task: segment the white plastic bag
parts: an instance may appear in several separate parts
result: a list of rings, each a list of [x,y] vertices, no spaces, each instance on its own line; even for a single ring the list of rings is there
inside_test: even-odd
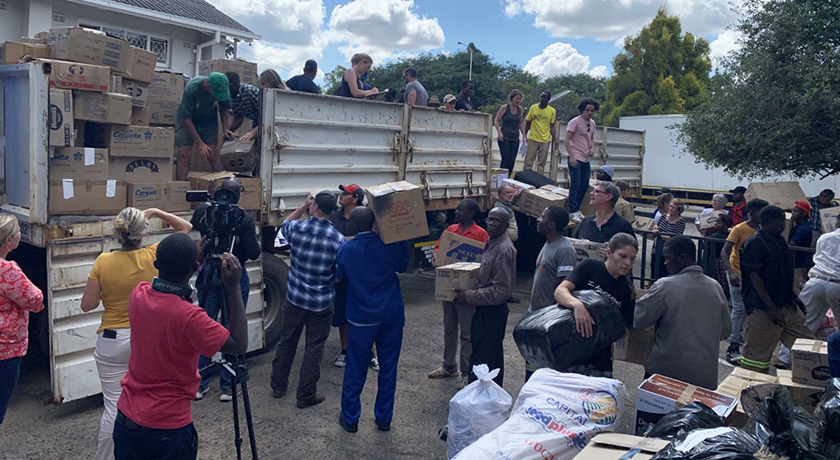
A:
[[[527,144],[527,140],[525,141],[523,141],[520,147],[519,151],[519,155],[522,159],[523,158],[526,156]]]
[[[451,459],[460,451],[499,426],[506,421],[510,413],[512,398],[506,391],[492,380],[499,374],[499,369],[490,370],[486,364],[481,364],[473,367],[473,371],[478,379],[464,388],[454,395],[449,405],[447,449],[447,458]]]
[[[567,374],[544,368],[537,370],[522,388],[508,420],[496,429],[461,451],[453,460],[515,459],[520,460],[571,460],[584,448],[592,437],[599,433],[618,431],[623,423],[625,389],[622,382],[612,379],[589,377],[577,374]]]

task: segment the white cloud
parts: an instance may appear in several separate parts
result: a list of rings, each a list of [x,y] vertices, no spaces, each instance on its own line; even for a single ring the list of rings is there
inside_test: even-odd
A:
[[[719,63],[721,58],[725,57],[732,51],[734,51],[740,48],[740,44],[738,42],[741,38],[741,34],[739,31],[730,29],[725,31],[718,35],[718,37],[710,43],[710,56],[714,64]]]
[[[728,0],[647,0],[504,0],[506,16],[513,17],[517,15],[534,15],[534,26],[547,30],[552,36],[561,37],[583,38],[588,37],[600,40],[614,40],[620,37],[636,33],[654,17],[658,8],[664,4],[670,13],[680,17],[684,31],[690,32],[696,35],[718,33],[735,21],[737,16],[730,8]]]
[[[208,0],[217,8],[236,19],[251,30],[261,35],[265,41],[288,46],[311,46],[317,43],[326,14],[326,10],[322,0]]]
[[[590,57],[580,54],[572,45],[562,42],[558,42],[552,44],[545,48],[541,54],[530,59],[524,67],[524,71],[547,78],[559,75],[571,74],[588,73],[594,76],[607,76],[608,70],[606,66],[599,66],[589,69],[590,61]]]
[[[609,73],[607,66],[601,65],[593,68],[588,71],[589,75],[593,77],[600,78],[606,78]]]
[[[316,43],[311,46],[289,46],[263,41],[259,41],[254,43],[252,47],[248,48],[249,52],[258,58],[252,59],[253,55],[241,54],[241,57],[257,63],[260,72],[269,68],[273,68],[278,71],[285,80],[291,76],[296,75],[301,73],[306,60],[311,59],[320,60],[323,55],[323,47]],[[240,52],[245,46],[239,46]],[[323,71],[319,67],[319,74]]]

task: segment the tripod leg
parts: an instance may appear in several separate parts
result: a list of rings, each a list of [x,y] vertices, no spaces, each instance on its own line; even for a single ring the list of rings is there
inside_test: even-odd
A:
[[[237,453],[237,459],[242,460],[242,455],[241,448],[243,441],[241,437],[239,415],[238,410],[237,391],[237,387],[240,383],[238,376],[238,357],[232,355],[232,367],[235,371],[232,376],[232,383],[231,387],[232,395],[233,413],[234,427],[235,445]]]
[[[257,450],[250,403],[249,395],[247,389],[247,382],[244,381],[240,383],[242,390],[243,402],[251,450],[252,458],[254,460],[258,460]],[[244,366],[244,358],[243,360],[243,368]]]

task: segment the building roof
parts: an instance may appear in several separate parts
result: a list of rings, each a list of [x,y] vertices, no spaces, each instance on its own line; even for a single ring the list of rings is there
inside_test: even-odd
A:
[[[112,0],[115,2],[159,12],[166,14],[185,18],[216,25],[254,34],[254,33],[238,22],[223,13],[209,3],[203,0]]]

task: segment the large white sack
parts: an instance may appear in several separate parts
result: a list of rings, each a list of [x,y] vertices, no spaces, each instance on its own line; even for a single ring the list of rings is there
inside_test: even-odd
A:
[[[447,458],[451,459],[460,451],[480,438],[495,429],[507,420],[510,413],[512,398],[506,391],[492,380],[499,374],[499,369],[490,370],[486,364],[481,364],[473,367],[473,371],[478,379],[464,388],[454,395],[449,404],[447,448]]]

